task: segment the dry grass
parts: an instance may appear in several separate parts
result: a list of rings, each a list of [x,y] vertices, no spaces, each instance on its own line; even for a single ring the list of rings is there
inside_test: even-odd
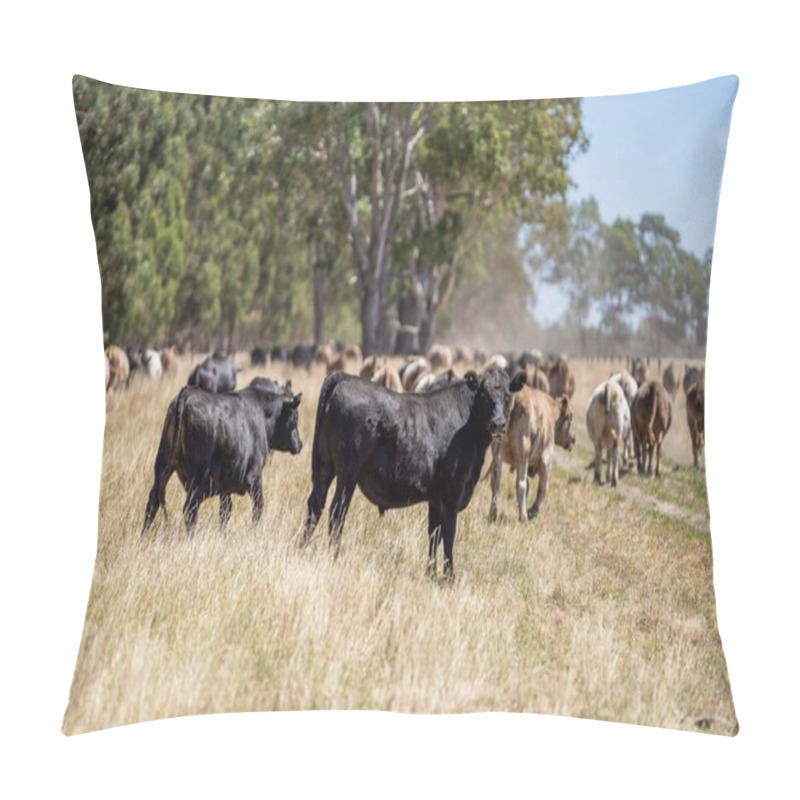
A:
[[[265,512],[257,531],[249,525],[249,498],[234,498],[234,515],[224,537],[217,528],[217,500],[204,504],[195,536],[189,538],[179,519],[183,493],[175,477],[168,488],[169,521],[159,520],[150,538],[139,537],[163,415],[189,369],[180,375],[155,386],[142,383],[109,398],[104,452],[97,561],[64,729],[67,735],[145,720],[200,713],[288,709],[382,709],[407,712],[517,711],[567,715],[730,734],[738,729],[716,622],[710,537],[685,521],[655,512],[619,492],[591,485],[591,473],[562,458],[539,518],[528,525],[516,522],[513,480],[504,474],[499,524],[488,524],[489,484],[483,481],[460,520],[455,552],[457,580],[451,588],[425,579],[426,513],[423,505],[383,517],[357,493],[345,526],[341,558],[332,560],[323,523],[307,551],[295,547],[310,485],[310,456],[314,414],[322,373],[293,374],[293,387],[304,392],[301,417],[302,453],[296,457],[276,453],[265,470]],[[692,458],[680,397],[666,449],[669,459],[684,466],[656,482],[636,479],[642,492],[656,492],[706,515],[703,475],[686,469]],[[616,365],[578,363],[575,416],[582,419],[590,392]],[[580,459],[588,453],[585,434],[579,430]],[[256,373],[243,372],[241,386]]]

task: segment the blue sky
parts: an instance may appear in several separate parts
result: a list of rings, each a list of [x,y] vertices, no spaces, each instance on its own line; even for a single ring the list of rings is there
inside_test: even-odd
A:
[[[682,247],[702,257],[713,242],[721,180],[732,106],[738,87],[738,79],[733,75],[686,86],[638,94],[583,98],[583,125],[591,140],[587,152],[576,157],[570,168],[571,177],[576,185],[569,195],[572,201],[593,195],[598,201],[602,218],[610,224],[617,216],[637,220],[645,213],[663,213],[668,224],[680,232]],[[564,310],[555,288],[539,287],[535,316],[542,322],[550,322]]]

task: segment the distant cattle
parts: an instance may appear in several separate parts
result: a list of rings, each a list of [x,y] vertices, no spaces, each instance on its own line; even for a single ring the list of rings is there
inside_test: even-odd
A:
[[[385,360],[380,361],[376,355],[371,355],[364,359],[359,372],[359,377],[366,380],[372,380],[376,370],[385,364]]]
[[[317,347],[315,352],[314,359],[315,363],[323,364],[327,367],[331,361],[337,354],[329,344],[322,344]]]
[[[691,365],[693,366],[686,366],[684,371],[683,384],[684,393],[687,394],[690,387],[702,379],[704,379],[705,373],[705,366],[700,367]]]
[[[551,396],[558,397],[565,395],[570,398],[574,395],[576,383],[567,358],[565,355],[560,355],[550,361],[547,375],[550,387]]]
[[[184,387],[168,408],[155,463],[153,484],[147,501],[143,532],[149,529],[160,507],[166,515],[165,490],[171,475],[176,472],[186,492],[183,513],[187,528],[194,528],[200,504],[207,498],[220,495],[219,519],[222,527],[226,525],[232,510],[231,494],[250,494],[252,501],[252,520],[258,523],[263,507],[262,473],[270,450],[298,454],[302,446],[297,426],[300,395],[293,396],[290,390],[274,392],[254,385],[237,392],[223,395],[210,394],[195,387]]]
[[[662,383],[673,401],[680,384],[680,371],[671,360],[670,362],[664,370],[662,376]]]
[[[625,442],[630,438],[631,426],[630,409],[623,390],[619,383],[610,379],[598,385],[591,396],[586,413],[587,431],[594,447],[595,456],[594,465],[594,481],[599,484],[601,480],[602,454],[605,450],[607,459],[607,471],[606,480],[613,487],[617,487],[619,476],[619,457],[624,454]]]
[[[633,377],[637,382],[637,386],[641,387],[648,379],[648,367],[643,358],[632,358],[631,367],[631,373]]]
[[[384,386],[386,388],[396,392],[403,392],[402,382],[396,369],[388,365],[384,362],[374,373],[371,379],[374,383]]]
[[[653,456],[655,453],[655,476],[659,478],[661,448],[664,438],[670,427],[672,415],[671,400],[663,385],[658,381],[646,381],[639,389],[631,411],[634,446],[638,472],[642,474],[653,475]]]
[[[453,370],[449,368],[447,371],[437,374],[431,372],[423,374],[414,384],[413,391],[417,393],[425,393],[434,391],[456,382],[457,378]]]
[[[291,362],[295,368],[303,368],[310,369],[315,355],[315,349],[310,346],[302,344],[297,344],[291,349],[290,356]]]
[[[207,358],[192,371],[187,382],[188,386],[195,386],[208,392],[219,394],[234,391],[236,383],[236,368],[232,361],[226,358],[211,356]]]
[[[275,345],[270,351],[270,361],[279,363],[288,362],[290,359],[289,349],[285,346],[281,345]]]
[[[266,366],[268,354],[265,348],[258,346],[256,346],[251,349],[250,356],[250,363],[252,367],[261,366]]]
[[[509,366],[509,362],[506,356],[500,353],[495,353],[484,362],[482,368],[482,372],[486,372],[498,369],[507,371]]]
[[[494,439],[492,443],[491,485],[492,493],[489,514],[490,521],[497,518],[497,498],[504,462],[516,469],[516,486],[519,520],[532,519],[537,515],[546,496],[555,446],[570,450],[576,439],[570,430],[573,416],[567,396],[556,399],[544,392],[525,386],[513,398],[510,410],[507,433],[501,438]],[[526,508],[529,479],[537,475],[539,480],[536,499],[530,508]]]
[[[170,375],[177,373],[180,361],[176,348],[173,345],[162,349],[160,354],[163,370],[165,374]]]
[[[130,376],[130,366],[128,357],[124,350],[118,346],[112,345],[105,351],[109,364],[109,378],[107,382],[107,391],[126,386]]]
[[[431,371],[429,362],[424,357],[415,357],[404,365],[399,372],[403,386],[404,392],[412,392],[416,383],[421,376]]]
[[[453,354],[449,347],[442,345],[433,345],[428,352],[427,359],[431,366],[431,369],[435,372],[440,372],[450,370],[453,365]]]
[[[351,344],[343,349],[343,352],[345,359],[359,363],[362,361],[362,351],[360,346],[356,344]]]
[[[630,411],[632,411],[634,401],[638,392],[638,386],[635,380],[631,374],[625,370],[612,374],[609,379],[618,383],[622,389]],[[626,437],[622,455],[623,463],[627,466],[633,463],[634,459],[633,436],[631,426]]]
[[[428,503],[428,574],[435,577],[438,543],[444,542],[444,575],[452,581],[455,573],[453,553],[458,513],[469,505],[491,438],[505,432],[511,393],[521,389],[525,377],[510,381],[503,371],[493,371],[480,376],[468,371],[464,380],[429,394],[397,394],[377,385],[338,372],[328,376],[322,386],[317,411],[312,454],[312,490],[308,500],[303,542],[308,543],[323,511],[331,481],[337,480],[329,521],[330,541],[338,548],[342,529],[356,486],[382,512],[424,502]]]
[[[704,449],[704,380],[702,376],[698,381],[691,385],[686,394],[686,414],[692,445],[694,467],[699,470],[700,464],[700,456]]]
[[[152,380],[157,380],[161,378],[163,374],[163,367],[160,353],[152,349],[148,349],[142,352],[142,371],[145,376]]]

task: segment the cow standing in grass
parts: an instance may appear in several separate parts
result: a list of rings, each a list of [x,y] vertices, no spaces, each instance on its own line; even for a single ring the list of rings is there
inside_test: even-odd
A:
[[[698,381],[691,385],[686,394],[686,409],[687,419],[692,445],[694,467],[699,470],[700,464],[700,455],[704,449],[704,379],[702,376]]]
[[[630,410],[623,390],[618,382],[610,379],[601,384],[594,390],[588,405],[586,417],[587,430],[595,450],[594,473],[594,483],[601,483],[602,454],[605,449],[607,460],[607,471],[606,480],[613,487],[617,487],[619,476],[619,457],[624,454],[625,442],[630,438],[631,424]]]
[[[632,423],[635,455],[639,474],[653,475],[653,457],[655,453],[655,476],[660,477],[660,457],[663,440],[670,427],[672,414],[670,396],[659,381],[647,381],[639,387],[632,411]]]
[[[576,440],[571,431],[572,414],[566,394],[557,399],[544,392],[525,386],[514,396],[509,415],[508,431],[502,439],[495,439],[492,444],[491,484],[492,494],[489,515],[491,522],[497,519],[497,495],[500,485],[503,461],[516,469],[516,481],[519,520],[532,519],[538,514],[548,489],[550,472],[556,444],[569,451]],[[526,508],[529,479],[537,475],[539,479],[536,499],[530,508]]]
[[[505,432],[511,395],[524,386],[524,373],[510,380],[504,371],[493,371],[480,376],[470,371],[463,380],[428,394],[400,394],[340,372],[327,376],[320,393],[312,453],[312,490],[308,499],[303,542],[308,544],[323,511],[331,483],[337,479],[329,520],[330,541],[338,550],[342,529],[356,486],[382,513],[389,509],[405,507],[424,502],[428,503],[428,575],[435,577],[438,543],[443,542],[445,578],[455,579],[453,552],[458,514],[469,505],[490,441]]]
[[[191,372],[187,384],[202,389],[207,392],[219,394],[234,391],[236,383],[236,369],[234,364],[230,359],[214,355],[207,358]]]
[[[262,474],[270,449],[297,455],[302,447],[297,426],[300,395],[293,396],[289,388],[273,391],[257,383],[240,391],[219,395],[193,387],[184,387],[168,408],[155,463],[153,485],[147,502],[143,532],[150,527],[160,506],[166,514],[165,491],[171,475],[176,472],[186,492],[183,514],[189,531],[194,527],[200,503],[213,496],[220,496],[220,524],[224,529],[232,510],[231,494],[250,494],[252,501],[253,524],[259,521],[263,506]],[[254,382],[269,380],[257,377]]]

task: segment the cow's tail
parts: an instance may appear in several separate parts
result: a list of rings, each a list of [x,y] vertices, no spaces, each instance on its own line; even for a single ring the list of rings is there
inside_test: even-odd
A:
[[[610,381],[606,381],[604,388],[603,400],[604,406],[606,413],[610,412],[611,406],[611,402]]]
[[[648,440],[653,443],[656,439],[654,429],[654,425],[659,403],[659,399],[657,393],[653,390],[653,395],[651,404],[650,415],[648,422]]]
[[[319,470],[321,465],[322,451],[321,453],[322,444],[321,440],[322,436],[322,419],[327,410],[328,402],[333,391],[340,382],[349,377],[346,373],[340,371],[336,371],[327,375],[322,386],[318,403],[315,422],[314,437],[312,447],[312,481],[316,486]]]
[[[165,517],[167,513],[165,500],[166,486],[174,470],[176,456],[180,441],[183,414],[189,392],[184,387],[168,408],[155,461],[154,473],[154,482],[148,499],[143,530],[144,533],[151,525],[159,508],[163,509]]]

